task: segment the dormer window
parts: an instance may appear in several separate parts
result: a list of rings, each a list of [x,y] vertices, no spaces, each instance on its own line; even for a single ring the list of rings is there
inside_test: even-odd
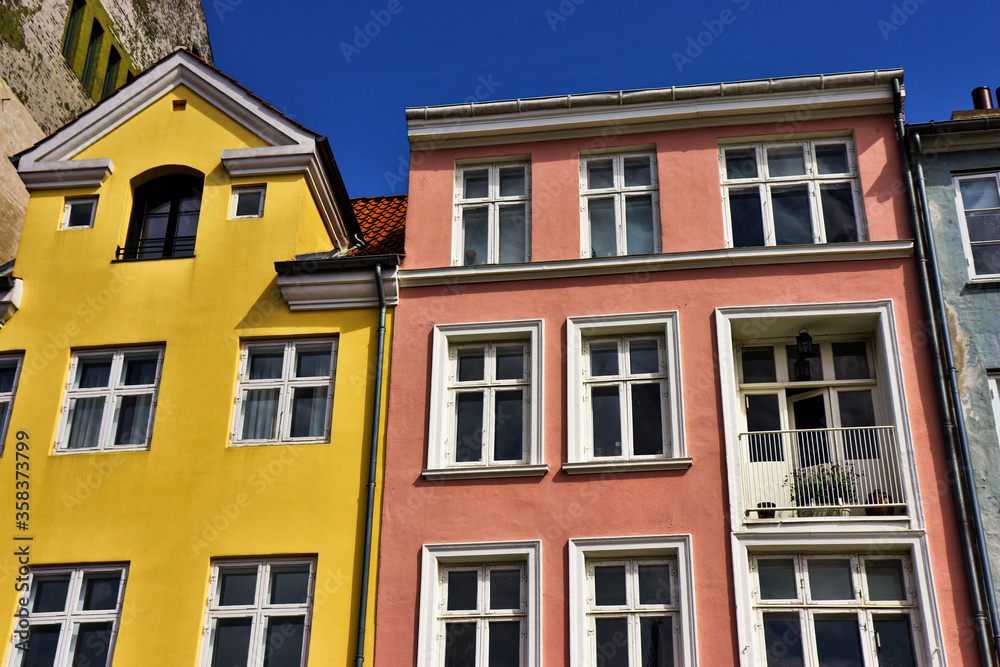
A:
[[[151,180],[136,189],[131,220],[125,248],[119,247],[115,258],[122,260],[138,260],[193,256],[200,209],[203,177],[184,174],[172,174]]]

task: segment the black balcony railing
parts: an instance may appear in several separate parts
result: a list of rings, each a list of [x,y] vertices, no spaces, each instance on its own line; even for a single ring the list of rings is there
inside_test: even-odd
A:
[[[123,261],[144,260],[179,257],[190,257],[194,255],[196,236],[179,236],[171,239],[165,238],[152,238],[140,239],[136,245],[117,246],[115,259]]]

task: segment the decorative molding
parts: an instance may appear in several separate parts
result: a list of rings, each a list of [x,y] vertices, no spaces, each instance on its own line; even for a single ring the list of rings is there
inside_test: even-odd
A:
[[[425,479],[433,481],[444,481],[456,479],[477,479],[503,477],[541,477],[548,473],[549,468],[548,464],[534,465],[526,465],[500,466],[484,466],[424,469],[421,474]]]
[[[0,293],[0,328],[16,313],[20,306],[23,293],[23,279],[17,278],[12,279],[13,284],[4,292]]]
[[[360,308],[373,308],[379,306],[378,294],[373,270],[318,271],[311,273],[278,273],[277,284],[291,311],[320,310],[334,310]],[[396,267],[385,266],[383,270],[383,287],[387,306],[396,306],[399,301],[399,292]]]
[[[113,173],[113,164],[111,158],[94,158],[96,159],[34,162],[20,164],[18,169],[20,178],[28,190],[81,187],[98,187]]]
[[[608,462],[600,461],[566,462],[561,465],[561,470],[568,474],[592,474],[645,472],[652,471],[685,470],[691,467],[693,463],[692,457],[655,460],[621,461]]]

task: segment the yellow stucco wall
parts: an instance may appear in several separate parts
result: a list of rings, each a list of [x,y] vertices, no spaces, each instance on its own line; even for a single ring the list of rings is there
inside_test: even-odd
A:
[[[0,498],[8,498],[7,547],[0,558],[0,614],[15,612],[14,499],[16,433],[27,432],[30,444],[32,565],[128,563],[129,569],[113,665],[196,665],[200,656],[212,558],[280,555],[316,555],[317,572],[308,664],[346,666],[354,656],[368,469],[378,320],[378,309],[290,313],[276,286],[273,262],[332,247],[301,174],[245,181],[267,184],[265,212],[261,219],[228,220],[232,184],[220,161],[221,150],[263,145],[262,141],[190,91],[179,87],[82,152],[78,158],[111,157],[115,171],[98,190],[36,190],[30,201],[14,275],[25,281],[21,308],[0,332],[0,352],[24,350],[23,368],[0,470]],[[242,339],[313,336],[339,336],[331,435],[328,444],[228,447]],[[53,454],[72,350],[93,346],[114,347],[154,343],[166,345],[149,451]],[[132,179],[150,169],[171,163],[197,169],[206,175],[194,257],[113,263],[116,245],[124,244],[131,208]],[[94,228],[59,231],[66,195],[99,194]],[[374,636],[374,593],[367,620],[369,661]],[[382,483],[380,474],[374,542],[377,546]],[[187,100],[185,111],[173,111],[174,98]],[[13,623],[1,626],[11,636]],[[371,570],[374,584],[376,547]]]

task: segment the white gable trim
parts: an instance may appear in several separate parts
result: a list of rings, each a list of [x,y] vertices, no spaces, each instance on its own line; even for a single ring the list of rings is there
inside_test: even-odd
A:
[[[19,175],[27,190],[78,187],[99,187],[113,171],[113,164],[110,158],[98,158],[85,160],[42,162],[35,162],[28,165],[19,166]]]

